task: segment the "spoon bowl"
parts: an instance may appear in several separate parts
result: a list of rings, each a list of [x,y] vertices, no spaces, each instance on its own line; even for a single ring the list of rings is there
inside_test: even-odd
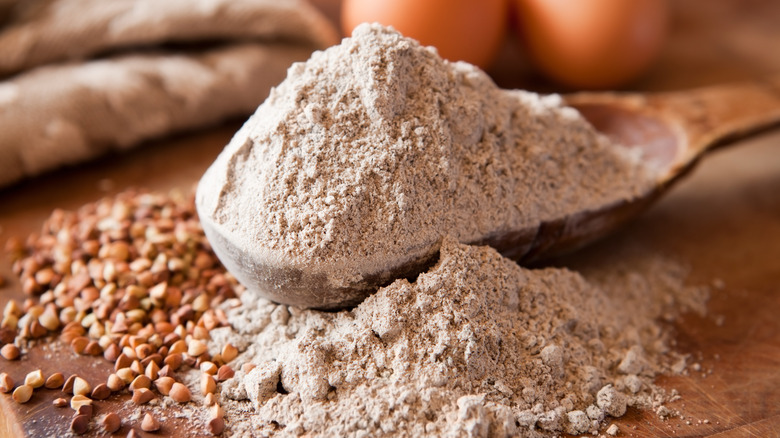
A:
[[[714,148],[780,125],[780,77],[746,83],[722,85],[685,91],[651,94],[583,93],[566,96],[566,102],[577,110],[598,130],[617,144],[630,148],[640,148],[643,163],[651,169],[655,179],[653,187],[641,196],[539,223],[534,226],[487,236],[479,241],[467,243],[490,245],[503,254],[522,263],[543,259],[579,248],[610,233],[640,214],[686,174],[706,152]],[[218,226],[201,215],[204,230],[215,251],[231,273],[246,286],[277,302],[303,307],[329,309],[353,306],[380,287],[398,278],[412,278],[435,262],[436,254],[365,276],[358,282],[344,286],[333,286],[325,274],[327,266],[293,266],[273,254],[250,253],[221,232]]]

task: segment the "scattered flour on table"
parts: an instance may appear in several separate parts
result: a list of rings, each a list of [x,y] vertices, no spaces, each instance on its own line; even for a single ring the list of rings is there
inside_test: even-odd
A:
[[[666,335],[656,320],[688,298],[694,309],[702,305],[689,297],[705,297],[682,286],[683,272],[657,260],[644,275],[619,271],[611,290],[596,287],[574,272],[563,268],[525,269],[488,247],[467,246],[446,238],[437,264],[413,283],[401,279],[380,290],[353,309],[336,312],[302,310],[242,294],[243,303],[228,310],[233,327],[215,329],[211,334],[215,346],[230,342],[244,350],[233,364],[253,363],[257,366],[247,373],[241,372],[223,384],[221,397],[230,436],[463,436],[486,437],[521,436],[533,437],[561,433],[592,433],[605,426],[605,416],[620,417],[628,406],[655,408],[672,397],[653,385],[654,376],[685,360],[669,350]]]
[[[283,259],[285,265],[321,269],[335,287],[359,283],[365,276],[435,254],[445,233],[466,244],[488,237],[636,196],[653,183],[648,171],[633,156],[598,133],[574,109],[564,106],[560,97],[498,88],[486,74],[468,63],[452,63],[440,58],[435,51],[380,25],[362,25],[340,45],[313,54],[307,62],[293,64],[285,78],[234,137],[202,179],[198,189],[199,215],[212,222],[249,254],[265,254],[268,260]]]

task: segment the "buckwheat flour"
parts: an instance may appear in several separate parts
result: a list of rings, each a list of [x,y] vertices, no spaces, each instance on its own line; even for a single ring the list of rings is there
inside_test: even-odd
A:
[[[351,311],[323,312],[279,305],[245,292],[242,305],[228,311],[232,326],[211,331],[215,346],[229,342],[244,350],[233,365],[252,363],[256,367],[224,383],[220,403],[225,409],[229,436],[544,436],[561,433],[593,433],[606,426],[605,416],[621,417],[629,406],[653,408],[673,396],[652,385],[654,376],[685,360],[669,351],[666,335],[655,319],[686,300],[698,308],[704,295],[682,285],[683,272],[667,261],[645,256],[644,273],[602,268],[599,276],[613,279],[611,290],[593,286],[580,275],[563,268],[525,270],[488,247],[463,246],[448,238],[442,246],[440,261],[413,283],[401,279],[375,293]]]
[[[651,179],[637,160],[599,134],[573,109],[564,106],[558,95],[544,97],[524,91],[499,89],[484,72],[469,64],[444,61],[433,50],[380,25],[362,25],[340,45],[316,53],[305,63],[293,64],[287,76],[236,135],[200,181],[197,201],[201,220],[215,228],[240,251],[283,268],[298,268],[321,274],[333,288],[360,288],[365,278],[435,254],[445,232],[461,242],[474,243],[489,237],[633,197],[645,190]],[[241,276],[241,269],[231,269],[246,286],[255,290],[251,276]],[[358,302],[361,297],[344,297],[344,303]]]
[[[117,389],[112,401],[94,400],[99,413],[116,407],[116,400],[127,401],[116,409],[126,427],[135,428],[149,412],[172,434],[202,433],[214,421],[213,394],[203,395],[203,377],[218,367],[218,403],[224,411],[228,436],[535,436],[608,429],[609,417],[621,416],[629,405],[652,409],[662,418],[676,413],[663,403],[677,397],[652,385],[658,372],[683,373],[687,359],[670,350],[671,341],[657,318],[672,319],[684,308],[702,311],[706,291],[684,286],[685,268],[645,248],[622,243],[602,256],[563,261],[579,273],[564,268],[524,269],[487,247],[468,246],[445,238],[438,264],[412,282],[401,278],[352,309],[335,312],[312,311],[274,303],[243,291],[215,260],[187,197],[129,191],[82,207],[75,214],[55,210],[37,235],[30,236],[26,248],[19,240],[7,246],[28,298],[22,306],[13,301],[4,307],[0,338],[26,356],[35,343],[42,342],[42,355],[53,363],[79,351],[75,339],[113,342],[89,366],[129,363],[130,350],[152,352],[145,372],[170,375],[190,389],[193,402],[182,405],[164,394],[163,385],[155,379],[155,399],[137,405],[126,390]],[[58,343],[39,331],[48,313],[75,319],[63,326]],[[110,312],[108,303],[137,314],[147,304],[151,310],[127,328],[125,312]],[[36,429],[43,436],[64,435],[68,423],[53,422]],[[88,312],[78,313],[68,299],[74,295],[95,300]],[[37,295],[38,282],[59,282],[53,289]],[[150,368],[154,355],[166,364],[160,369]]]
[[[221,384],[220,402],[230,436],[535,436],[594,433],[606,427],[605,417],[621,417],[629,406],[654,407],[673,397],[652,384],[656,374],[684,369],[685,359],[668,350],[667,335],[655,319],[674,315],[683,304],[700,310],[703,297],[682,287],[682,273],[659,262],[645,267],[662,272],[653,279],[626,270],[606,271],[592,283],[567,268],[524,269],[489,247],[467,245],[490,236],[636,196],[652,179],[632,156],[601,137],[573,109],[564,107],[559,97],[498,89],[485,74],[468,64],[443,62],[434,51],[379,25],[363,25],[342,43],[290,68],[287,78],[237,134],[200,181],[197,202],[205,230],[218,229],[242,256],[264,258],[283,267],[317,269],[336,287],[359,284],[365,276],[393,267],[389,264],[440,254],[437,264],[413,280],[399,278],[349,310],[326,312],[273,303],[249,288],[236,306],[225,310],[232,326],[214,329],[210,334],[214,347],[230,343],[243,351],[233,363],[237,375]]]

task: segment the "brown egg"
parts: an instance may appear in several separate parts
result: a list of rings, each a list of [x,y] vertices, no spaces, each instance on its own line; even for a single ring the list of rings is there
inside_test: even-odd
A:
[[[626,84],[646,70],[660,51],[666,32],[668,13],[667,0],[514,0],[518,34],[527,48],[532,62],[542,72],[554,80],[566,85],[579,88],[611,88]]]
[[[508,0],[345,0],[342,5],[342,28],[345,35],[350,35],[354,27],[363,22],[376,22],[393,27],[406,36],[416,39],[425,45],[435,46],[442,57],[451,60],[463,60],[484,68],[490,67],[505,37],[507,25]]]

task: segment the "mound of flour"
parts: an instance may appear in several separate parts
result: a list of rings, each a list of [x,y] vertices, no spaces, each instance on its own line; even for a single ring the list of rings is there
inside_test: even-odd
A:
[[[652,384],[654,377],[681,359],[668,351],[665,335],[655,320],[670,308],[697,295],[682,287],[678,269],[659,264],[661,283],[653,285],[638,274],[618,273],[631,288],[609,291],[589,284],[579,274],[562,268],[525,270],[488,247],[467,246],[446,239],[438,263],[412,283],[401,279],[375,293],[351,311],[329,312],[297,309],[243,294],[243,304],[228,311],[233,327],[211,331],[216,346],[229,341],[244,350],[233,366],[251,362],[257,367],[224,383],[220,402],[225,408],[230,436],[474,436],[485,437],[522,436],[532,437],[565,432],[574,434],[595,432],[605,425],[605,416],[620,417],[628,406],[652,407],[668,398]]]
[[[634,197],[652,183],[639,163],[598,133],[573,109],[562,105],[560,97],[498,88],[486,74],[470,64],[446,62],[432,49],[378,25],[362,25],[340,44],[315,54],[306,62],[292,65],[287,76],[236,135],[201,180],[198,190],[198,213],[245,253],[289,267],[321,272],[334,287],[349,287],[360,283],[366,276],[434,255],[445,233],[464,243],[476,243],[487,237]],[[251,290],[252,282],[237,276]]]
[[[233,369],[250,364],[223,384],[219,402],[225,408],[228,431],[232,436],[534,436],[565,433],[595,433],[605,425],[605,418],[623,416],[628,406],[652,407],[668,398],[652,383],[656,374],[684,366],[684,360],[667,350],[666,334],[656,320],[681,303],[698,304],[667,265],[659,288],[640,275],[627,274],[624,288],[597,286],[567,269],[526,270],[490,248],[467,245],[487,237],[633,197],[652,182],[636,160],[595,132],[575,110],[563,106],[559,97],[498,89],[487,75],[469,64],[444,62],[434,51],[379,25],[363,25],[340,45],[314,54],[309,61],[292,66],[286,78],[236,135],[199,183],[197,205],[205,230],[217,229],[227,266],[261,258],[270,265],[233,272],[248,288],[239,306],[227,310],[232,326],[211,331],[215,347],[229,342],[243,350]],[[334,288],[354,286],[373,273],[389,270],[397,263],[433,256],[440,250],[438,263],[413,281],[399,278],[347,311],[324,312],[271,303],[252,287],[273,284],[274,269],[293,271],[283,280],[306,296],[322,277]],[[311,271],[322,275],[300,280]]]

